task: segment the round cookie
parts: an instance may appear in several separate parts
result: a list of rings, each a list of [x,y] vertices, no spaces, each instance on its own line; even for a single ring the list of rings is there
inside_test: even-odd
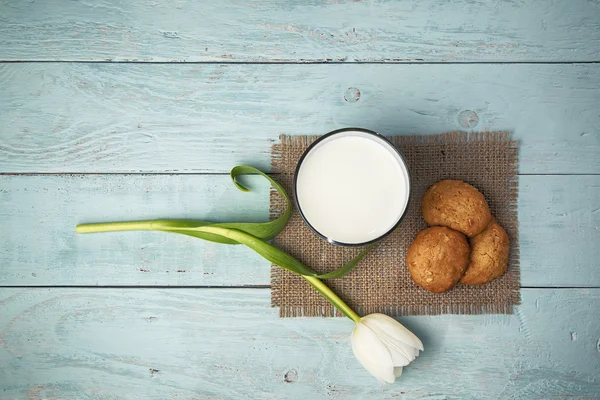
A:
[[[493,219],[486,229],[478,235],[470,239],[471,249],[470,262],[465,273],[460,282],[466,284],[482,284],[490,281],[502,275],[506,271],[509,257],[509,237],[503,228]]]
[[[462,181],[454,180],[443,180],[431,186],[426,193],[422,202],[422,211],[425,221],[430,225],[435,226],[437,225],[446,226],[463,233],[469,237],[473,237],[483,231],[490,222],[492,217],[490,213],[488,205],[483,195],[474,187]]]
[[[407,261],[409,271],[414,282],[425,289],[435,293],[443,293],[455,285],[463,275],[469,261],[470,248],[465,236],[461,233],[445,227],[436,226],[428,228],[419,232],[408,250]]]

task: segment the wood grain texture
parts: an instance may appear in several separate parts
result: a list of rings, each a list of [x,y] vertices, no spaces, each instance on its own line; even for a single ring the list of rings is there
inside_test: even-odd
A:
[[[0,321],[0,393],[3,399],[217,399],[367,399],[472,399],[597,398],[600,391],[600,326],[595,316],[600,306],[600,290],[523,290],[523,303],[513,316],[454,316],[401,318],[402,322],[422,339],[426,351],[406,368],[400,380],[392,385],[382,386],[364,370],[354,358],[348,338],[353,327],[349,320],[312,318],[280,319],[269,305],[269,291],[265,289],[226,290],[87,289],[0,289],[0,301],[3,311]]]
[[[184,218],[220,221],[261,222],[269,219],[269,184],[264,178],[252,177],[243,178],[256,191],[244,194],[232,184],[228,175],[213,176],[159,175],[66,175],[62,176],[0,176],[0,218],[7,229],[0,230],[0,285],[178,285],[182,286],[268,284],[269,263],[246,247],[220,245],[185,236],[156,232],[125,232],[102,235],[84,235],[75,233],[75,227],[78,223],[133,219]]]
[[[504,1],[482,0],[460,2],[428,0],[390,1],[299,1],[268,0],[257,2],[238,0],[219,3],[186,1],[160,2],[145,0],[98,2],[67,2],[56,0],[33,2],[10,0],[0,4],[0,60],[52,60],[85,61],[91,60],[185,62],[196,61],[257,62],[409,62],[420,61],[437,62],[460,61],[592,61],[600,59],[600,5],[595,0],[520,0]]]
[[[0,219],[4,228],[0,232],[0,286],[51,285],[159,285],[196,286],[269,285],[269,263],[245,247],[220,245],[178,235],[155,232],[130,232],[76,235],[73,228],[78,223],[160,218],[190,218],[220,221],[264,221],[268,219],[268,182],[253,176],[248,182],[256,191],[249,194],[240,192],[231,184],[227,175],[88,175],[0,176]],[[599,286],[600,230],[600,176],[520,176],[519,214],[521,243],[521,282],[523,286]]]
[[[557,286],[600,287],[600,246],[600,176],[521,176],[519,180],[519,198],[518,207],[521,265],[521,278],[522,286]]]
[[[423,134],[457,130],[509,130],[520,143],[520,173],[600,173],[600,69],[594,64],[552,65],[218,65],[19,63],[0,65],[0,172],[225,172],[233,165],[247,163],[268,170],[270,146],[282,134],[321,134],[340,127],[361,126],[386,134]]]

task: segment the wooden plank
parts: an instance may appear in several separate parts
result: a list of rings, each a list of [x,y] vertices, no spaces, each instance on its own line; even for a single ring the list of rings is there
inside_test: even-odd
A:
[[[111,399],[115,398],[188,399],[252,398],[271,399],[308,398],[354,399],[377,398],[387,399],[402,398],[469,399],[596,398],[600,391],[599,330],[598,318],[591,318],[600,307],[600,290],[549,290],[539,289],[523,290],[523,302],[515,315],[408,317],[400,320],[423,340],[425,352],[406,368],[400,380],[392,385],[382,386],[364,370],[354,358],[348,338],[352,328],[350,320],[312,318],[280,319],[269,305],[269,291],[265,289],[222,290],[64,289],[0,289],[3,314],[0,320],[0,386],[3,399]]]
[[[0,218],[7,229],[0,230],[0,266],[0,285],[177,285],[182,286],[268,284],[269,263],[246,247],[220,245],[185,236],[154,232],[126,232],[103,235],[77,235],[74,230],[77,223],[128,219],[191,218],[221,221],[241,221],[246,222],[267,221],[269,217],[269,187],[265,180],[254,177],[245,178],[256,191],[249,193],[240,192],[230,182],[229,176],[143,175],[69,175],[65,176],[0,176]]]
[[[219,3],[184,1],[171,3],[137,0],[102,3],[47,1],[41,2],[5,1],[0,9],[0,60],[78,60],[188,62],[192,61],[261,62],[377,62],[518,61],[592,61],[600,59],[600,21],[596,17],[600,12],[598,1],[574,0],[560,0],[439,2],[435,0],[412,0],[400,2],[295,1],[287,2],[272,0],[249,2],[238,0]]]
[[[600,286],[600,249],[597,244],[600,243],[600,176],[521,176],[519,183],[518,217],[520,230],[521,280],[523,286],[573,286],[596,287]]]
[[[600,98],[600,69],[591,64],[564,65],[190,65],[20,63],[0,65],[0,172],[223,172],[238,164],[245,162],[268,170],[270,146],[282,134],[321,134],[339,127],[364,126],[385,134],[434,133],[456,130],[510,130],[521,143],[520,173],[600,173],[600,116],[597,111]]]
[[[268,219],[268,187],[265,180],[254,177],[249,182],[257,191],[249,194],[236,191],[226,175],[140,175],[0,176],[0,219],[4,228],[0,232],[0,286],[51,285],[165,285],[192,286],[269,285],[269,263],[246,248],[208,243],[196,239],[164,233],[144,232],[128,232],[87,235],[75,235],[74,228],[77,223],[160,218],[191,218],[221,221],[264,221]],[[519,206],[522,286],[536,286],[600,286],[599,262],[600,258],[600,196],[600,176],[521,176]]]

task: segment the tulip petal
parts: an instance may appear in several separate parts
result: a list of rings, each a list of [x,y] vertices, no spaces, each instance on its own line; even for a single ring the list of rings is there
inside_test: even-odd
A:
[[[366,316],[361,319],[362,322],[378,334],[381,332],[412,347],[416,348],[422,351],[424,350],[422,342],[418,338],[418,337],[396,320],[384,314],[374,313]]]
[[[394,373],[396,377],[397,378],[401,376],[403,368],[401,367],[395,367],[394,369]]]
[[[395,381],[394,368],[390,353],[374,332],[367,326],[361,322],[357,322],[354,328],[351,337],[351,342],[353,351],[356,357],[366,370],[381,382],[393,383]]]
[[[412,361],[414,360],[413,351],[413,347],[407,346],[400,342],[391,340],[389,338],[378,336],[384,345],[391,354],[394,367],[400,367],[408,365]]]

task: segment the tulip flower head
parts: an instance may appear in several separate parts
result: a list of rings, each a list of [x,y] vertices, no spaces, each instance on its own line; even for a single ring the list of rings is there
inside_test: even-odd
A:
[[[392,383],[401,375],[403,367],[407,365],[415,359],[424,348],[419,338],[393,318],[383,314],[374,313],[363,317],[356,323],[351,336],[352,349],[356,357],[366,370],[381,382]]]

